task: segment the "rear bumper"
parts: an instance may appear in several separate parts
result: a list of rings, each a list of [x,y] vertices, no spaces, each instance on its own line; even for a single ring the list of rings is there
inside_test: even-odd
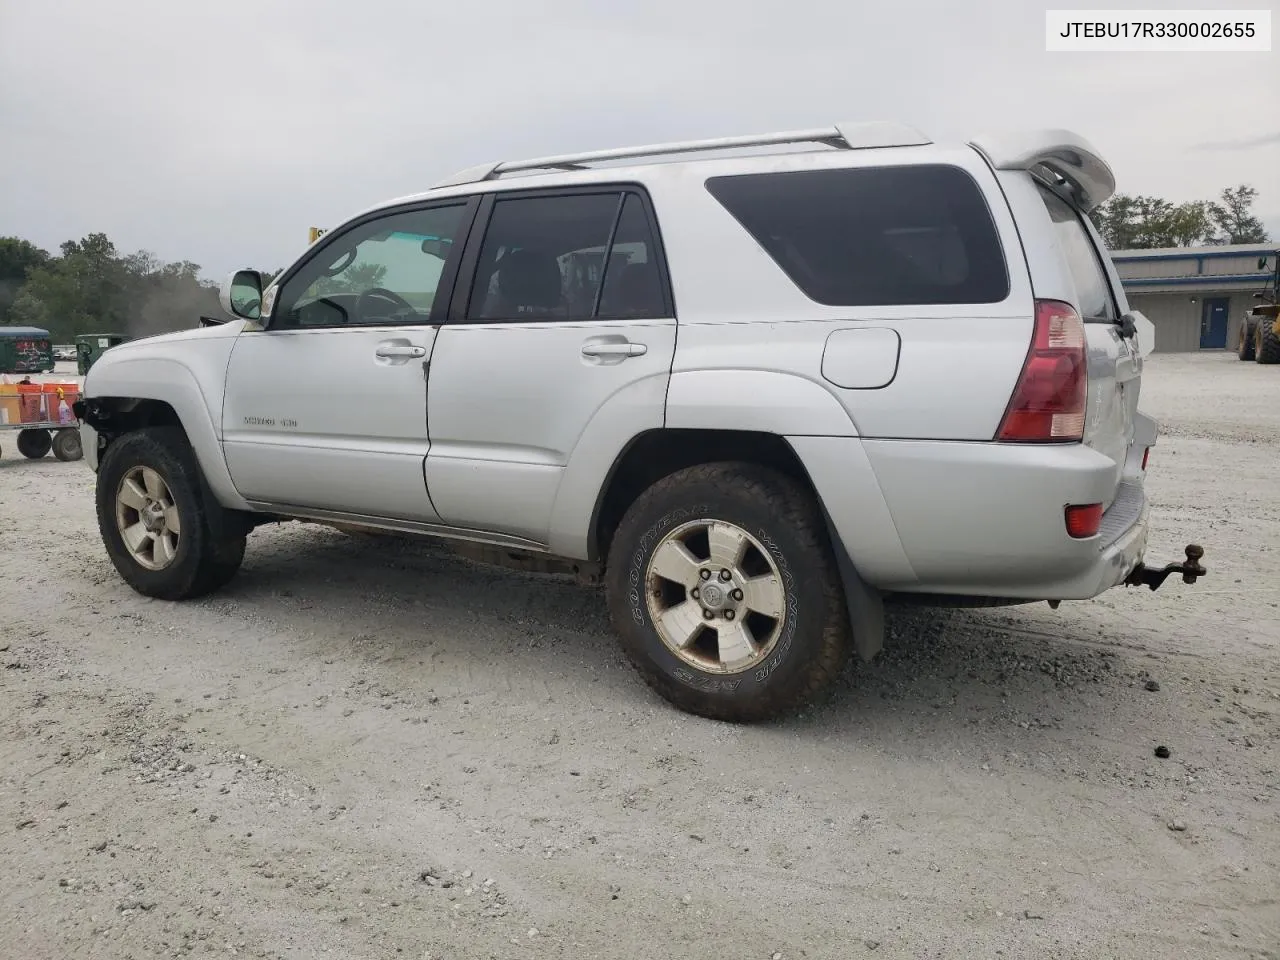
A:
[[[920,441],[882,441],[830,438],[795,438],[794,443],[855,566],[867,582],[884,591],[1035,600],[1089,599],[1121,583],[1142,560],[1147,542],[1149,509],[1142,484],[1141,461],[1143,449],[1155,442],[1154,422],[1145,419],[1117,491],[1115,462],[1083,445],[1042,446]],[[1097,536],[1075,540],[1066,534],[1064,507],[1112,500]],[[869,504],[867,478],[850,477],[860,460],[869,466],[879,502]]]

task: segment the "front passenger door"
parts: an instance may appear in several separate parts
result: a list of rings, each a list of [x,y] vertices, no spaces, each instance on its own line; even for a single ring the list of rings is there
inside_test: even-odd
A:
[[[224,453],[233,482],[244,498],[284,513],[322,510],[349,515],[427,522],[439,520],[426,489],[423,466],[429,445],[426,404],[426,369],[434,346],[436,327],[444,318],[460,254],[478,201],[456,198],[365,217],[325,237],[314,251],[283,277],[265,329],[248,327],[237,339],[228,366],[223,414]]]

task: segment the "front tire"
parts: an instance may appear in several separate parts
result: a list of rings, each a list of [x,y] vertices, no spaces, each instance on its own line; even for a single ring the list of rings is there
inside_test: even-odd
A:
[[[1247,317],[1242,319],[1238,338],[1237,351],[1238,359],[1242,361],[1253,361],[1255,357],[1255,331],[1253,322]]]
[[[204,496],[199,467],[184,433],[175,427],[148,428],[124,435],[109,445],[102,457],[97,476],[96,504],[100,534],[113,565],[131,587],[145,596],[174,601],[194,598],[220,588],[234,576],[243,559],[246,540],[242,529],[224,522],[227,512]]]
[[[1275,333],[1276,318],[1264,316],[1259,318],[1256,323],[1255,349],[1256,361],[1261,364],[1273,364],[1280,363],[1280,337]]]
[[[680,470],[648,488],[627,511],[611,543],[606,574],[609,609],[627,656],[648,684],[676,707],[696,715],[733,722],[761,721],[790,713],[817,699],[836,678],[850,655],[851,643],[842,590],[822,515],[812,495],[798,483],[772,470],[745,463],[713,463]]]

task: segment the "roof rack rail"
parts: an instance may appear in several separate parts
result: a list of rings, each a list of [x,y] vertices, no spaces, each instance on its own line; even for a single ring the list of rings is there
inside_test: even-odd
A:
[[[437,188],[493,180],[504,174],[544,170],[567,170],[584,169],[587,164],[615,160],[647,158],[699,152],[808,143],[822,144],[839,149],[862,149],[926,145],[933,142],[912,126],[890,122],[875,121],[871,122],[841,122],[831,127],[753,135],[636,146],[522,160],[497,162],[471,167],[433,185]]]

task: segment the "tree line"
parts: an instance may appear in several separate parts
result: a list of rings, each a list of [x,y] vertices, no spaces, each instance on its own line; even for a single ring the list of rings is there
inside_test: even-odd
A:
[[[71,343],[77,334],[116,333],[137,337],[195,327],[201,314],[227,319],[218,302],[217,285],[201,278],[199,265],[188,261],[166,262],[145,251],[122,255],[104,233],[92,233],[82,239],[61,243],[59,254],[51,254],[21,237],[0,237],[0,325],[34,326],[49,330],[55,343]],[[1216,201],[1194,201],[1176,204],[1157,197],[1116,194],[1090,214],[1110,250],[1124,249],[1258,243],[1269,239],[1261,220],[1252,213],[1258,191],[1248,184],[1223,189]],[[348,285],[355,277],[345,275],[327,282],[335,289]]]
[[[1216,201],[1192,201],[1178,204],[1156,197],[1115,194],[1090,214],[1094,223],[1110,250],[1258,243],[1267,242],[1269,238],[1263,223],[1252,211],[1258,191],[1248,184],[1223,189]]]
[[[52,254],[19,237],[0,237],[0,324],[39,327],[49,331],[55,343],[71,343],[77,334],[120,333],[134,338],[197,326],[200,314],[226,318],[219,305],[217,286],[201,278],[199,265],[188,261],[166,262],[145,251],[122,255],[104,233],[93,233],[83,238],[62,243],[58,254]]]

